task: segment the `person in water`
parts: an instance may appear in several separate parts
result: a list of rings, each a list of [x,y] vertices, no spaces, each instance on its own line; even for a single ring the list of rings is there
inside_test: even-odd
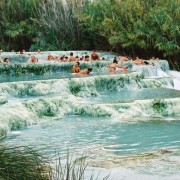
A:
[[[79,62],[75,62],[77,63],[73,66],[72,71],[72,73],[79,73],[80,71],[80,66],[79,68],[80,63]]]
[[[127,72],[128,71],[128,67],[126,66],[119,66],[118,63],[117,59],[115,56],[112,64],[110,64],[109,69],[109,73],[111,74],[115,74],[115,72],[119,72],[119,73],[123,72]]]
[[[152,57],[151,60],[159,60],[159,58]]]
[[[119,61],[123,62],[124,61],[128,61],[129,60],[127,56],[120,56],[119,59]]]
[[[73,52],[70,53],[69,61],[71,62],[76,60],[74,56]]]
[[[116,72],[116,69],[118,66],[117,58],[115,56],[113,62],[113,63],[109,65],[109,73],[113,74],[114,73]]]
[[[139,65],[145,65],[144,62],[144,60],[137,57],[136,58],[134,62],[134,64]]]
[[[27,62],[30,63],[37,63],[38,62],[38,58],[34,57],[36,56],[31,56]]]
[[[91,60],[100,60],[100,58],[98,54],[97,55],[96,50],[93,50],[91,54]]]
[[[10,60],[7,58],[5,58],[4,61],[4,63],[10,63]]]
[[[42,53],[39,48],[37,51],[38,54],[42,54]]]
[[[75,59],[75,61],[80,61],[80,60],[79,56],[76,56]]]
[[[89,55],[85,55],[85,57],[84,61],[90,61],[90,59]]]
[[[90,74],[92,70],[92,68],[88,68],[88,69],[81,70],[78,74]]]

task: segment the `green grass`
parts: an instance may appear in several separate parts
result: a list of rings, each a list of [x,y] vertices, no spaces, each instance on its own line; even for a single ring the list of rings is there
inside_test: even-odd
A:
[[[42,180],[48,179],[48,173],[50,172],[50,168],[49,168],[47,159],[43,158],[37,152],[30,148],[26,147],[14,147],[0,146],[0,178],[12,180],[15,179],[21,180],[22,179],[35,180],[33,179]]]
[[[87,179],[84,175],[88,164],[86,162],[86,158],[82,156],[77,158],[71,157],[70,158],[69,153],[67,153],[67,157],[62,159],[58,153],[56,160],[49,159],[43,156],[35,150],[31,148],[22,146],[23,147],[12,147],[4,145],[0,145],[0,179],[5,180],[80,180]],[[89,177],[89,180],[98,179],[98,175],[96,178],[93,174]],[[103,178],[104,180],[108,179],[109,175]]]

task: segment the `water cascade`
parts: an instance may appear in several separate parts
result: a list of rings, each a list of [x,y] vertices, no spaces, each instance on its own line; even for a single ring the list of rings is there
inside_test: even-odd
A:
[[[135,73],[126,74],[108,75],[99,75],[87,77],[81,78],[83,77],[67,78],[47,80],[22,81],[16,82],[5,82],[0,84],[0,93],[8,97],[19,97],[19,98],[31,96],[35,96],[50,95],[54,94],[57,95],[72,94],[76,96],[84,97],[93,96],[97,96],[102,93],[109,92],[121,92],[121,90],[136,90],[144,88],[164,88],[168,86],[173,87],[173,82],[171,78],[148,79],[144,79],[144,76],[140,73],[133,72]]]

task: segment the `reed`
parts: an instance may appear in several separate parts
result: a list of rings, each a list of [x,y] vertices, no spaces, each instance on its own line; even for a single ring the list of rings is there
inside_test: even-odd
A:
[[[45,1],[47,0],[41,0],[41,5],[37,8],[36,9],[36,13],[38,17],[39,18],[34,21],[35,22],[38,28],[42,30],[42,34],[39,34],[39,37],[36,38],[36,45],[38,45],[43,48],[50,49],[48,50],[63,49],[79,49],[81,48],[82,40],[82,31],[79,26],[79,22],[78,19],[73,15],[77,12],[81,11],[81,10],[83,6],[83,1],[81,0],[51,0]]]
[[[0,149],[0,178],[5,179],[20,179],[18,180],[24,179],[28,179],[32,180],[36,179],[39,180],[43,180],[48,179],[48,174],[50,170],[49,166],[45,164],[48,162],[48,161],[40,156],[37,152],[30,148],[26,147],[14,147],[2,146],[1,144]]]
[[[70,157],[69,153],[67,153],[67,157],[65,158],[60,158],[60,157],[59,153],[55,155],[58,157],[54,160],[47,159],[47,158],[41,155],[35,150],[29,147],[12,147],[5,145],[0,145],[0,179],[7,179],[11,180],[15,179],[22,180],[26,179],[31,180],[35,180],[33,179],[40,180],[79,180],[90,179],[88,180],[98,179],[98,175],[96,178],[93,174],[89,177],[85,177],[85,171],[87,167],[86,158],[82,156],[77,158]],[[104,180],[108,179],[109,175],[108,175],[103,178],[103,180]]]

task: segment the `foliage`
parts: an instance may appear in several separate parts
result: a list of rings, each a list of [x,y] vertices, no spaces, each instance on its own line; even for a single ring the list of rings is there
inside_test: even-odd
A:
[[[1,18],[0,27],[1,34],[0,35],[0,45],[3,50],[7,50],[9,51],[13,49],[14,50],[18,50],[21,48],[28,48],[32,42],[32,39],[35,33],[35,29],[31,20],[34,16],[34,11],[35,7],[37,4],[38,0],[25,0],[27,1],[21,0],[16,0],[18,1],[11,0],[5,1],[7,0],[1,0],[0,5]]]
[[[160,55],[161,57],[178,56],[180,51],[180,13],[180,1],[176,0],[145,1],[141,0],[128,0],[124,1],[118,0],[107,0],[102,2],[102,0],[98,0],[92,3],[88,3],[84,9],[84,11],[79,16],[80,21],[85,28],[90,32],[94,32],[100,36],[106,38],[113,47],[125,53],[135,55],[139,54],[146,57],[150,57],[156,55]]]
[[[50,170],[45,164],[47,160],[42,160],[41,156],[36,152],[29,148],[25,147],[12,147],[0,146],[0,178],[5,179],[17,179],[21,180],[25,179],[34,180],[32,179],[43,180],[48,179],[48,174]]]
[[[83,6],[83,0],[47,0],[41,0],[41,4],[37,10],[36,8],[36,14],[37,12],[38,19],[34,19],[34,21],[37,26],[38,32],[37,36],[34,40],[35,44],[44,49],[50,50],[65,49],[79,49],[81,48],[82,38],[81,31],[79,25],[78,19],[74,17],[75,12],[77,12],[81,10]]]
[[[24,49],[34,51],[38,49],[43,50],[90,49],[94,48],[104,50],[111,50],[125,55],[140,56],[147,59],[153,56],[170,60],[172,67],[177,69],[177,65],[180,57],[180,0],[125,0],[59,0],[1,0],[0,5],[1,16],[0,29],[0,48],[6,51]]]
[[[0,179],[7,179],[11,180],[15,179],[22,180],[26,179],[31,180],[35,180],[33,179],[40,180],[81,180],[85,179],[85,171],[87,166],[86,159],[84,156],[79,157],[75,158],[71,157],[71,159],[68,153],[66,159],[60,158],[60,154],[56,154],[58,158],[54,160],[48,159],[44,156],[43,156],[37,151],[32,149],[32,148],[24,146],[12,147],[5,145],[0,145]],[[87,179],[94,180],[92,179],[97,179],[99,177],[94,178],[93,174],[88,178],[86,178]],[[109,175],[105,177],[102,179],[107,180],[108,179]]]

